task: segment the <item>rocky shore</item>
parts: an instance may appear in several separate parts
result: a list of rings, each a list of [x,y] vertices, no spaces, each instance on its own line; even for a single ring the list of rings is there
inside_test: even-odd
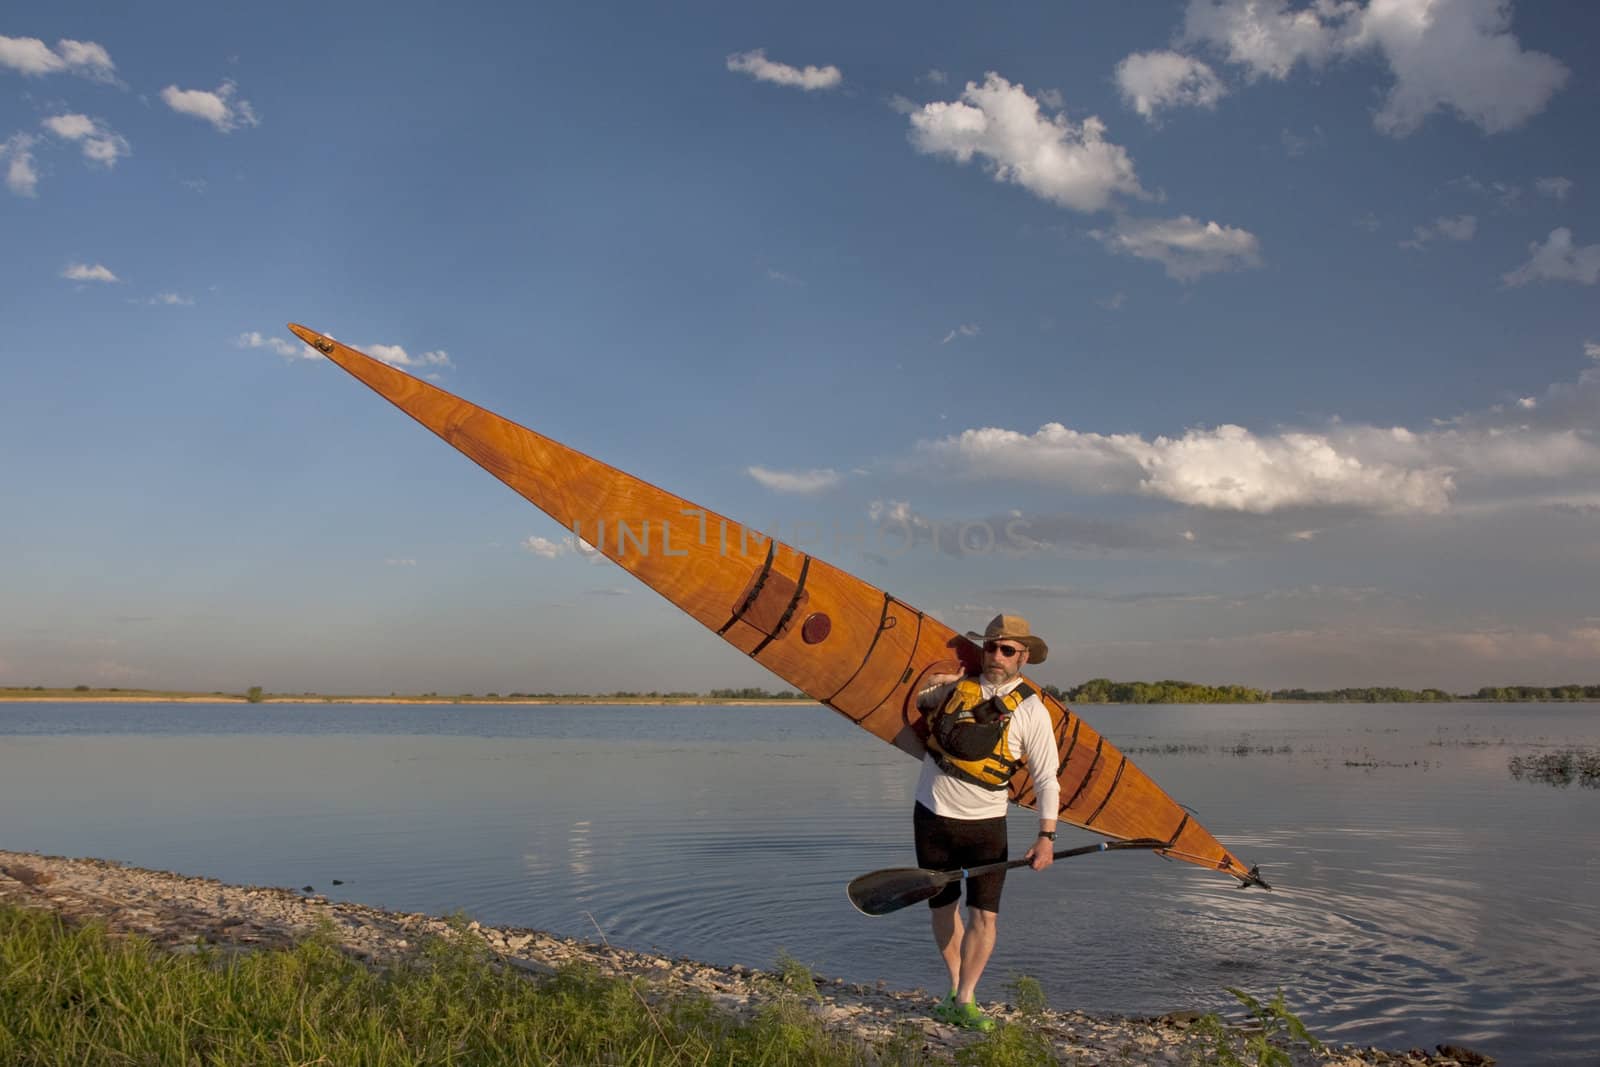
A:
[[[100,920],[115,934],[139,934],[174,952],[193,952],[200,943],[241,950],[284,947],[321,928],[328,930],[350,955],[377,964],[400,958],[431,937],[453,935],[453,926],[438,916],[390,912],[353,903],[331,901],[313,890],[228,885],[210,879],[142,869],[99,859],[72,859],[0,850],[0,901],[56,911],[71,921]],[[581,963],[599,973],[622,978],[643,978],[655,996],[698,995],[735,1014],[750,1015],[775,995],[773,975],[740,966],[719,967],[683,958],[670,958],[518,928],[484,926],[472,921],[468,926],[496,955],[536,979],[570,963]],[[1049,1035],[1062,1062],[1088,1064],[1184,1064],[1209,1062],[1193,1029],[1194,1013],[1177,1013],[1154,1018],[1126,1018],[1047,1010],[1028,1022]],[[929,1059],[946,1060],[976,1037],[933,1021],[928,994],[865,986],[816,975],[819,996],[810,1008],[825,1026],[875,1043],[909,1032],[919,1034]],[[1365,1048],[1292,1049],[1294,1064],[1474,1066],[1494,1062],[1464,1050],[1390,1052]],[[996,1017],[1015,1022],[1021,1014],[1011,1005],[993,1005]]]

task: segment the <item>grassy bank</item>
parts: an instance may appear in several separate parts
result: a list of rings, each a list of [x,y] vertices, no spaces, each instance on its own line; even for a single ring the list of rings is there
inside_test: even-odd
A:
[[[0,905],[0,1063],[33,1067],[102,1064],[313,1064],[366,1065],[475,1064],[758,1065],[918,1063],[917,1042],[875,1046],[828,1034],[804,1007],[811,990],[809,974],[797,966],[775,981],[771,1003],[752,1020],[736,1020],[700,998],[648,1003],[636,985],[570,969],[537,983],[492,962],[490,955],[470,938],[433,942],[407,963],[379,970],[356,962],[322,939],[311,938],[291,950],[228,954],[206,949],[184,955],[165,952],[138,938],[111,938],[97,925],[74,927],[45,912]]]

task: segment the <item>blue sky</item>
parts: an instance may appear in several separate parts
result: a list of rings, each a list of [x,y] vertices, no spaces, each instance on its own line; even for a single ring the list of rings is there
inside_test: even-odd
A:
[[[3,493],[0,683],[445,692],[706,688],[776,682],[612,566],[591,564],[539,513],[292,338],[282,324],[298,320],[709,507],[775,532],[965,629],[1002,610],[1027,614],[1054,647],[1039,679],[1067,686],[1100,675],[1288,686],[1600,682],[1600,150],[1593,135],[1600,8],[1580,3],[1197,1],[1132,5],[896,6],[600,5],[466,12],[413,4],[154,5],[135,16],[72,4],[11,3],[0,21],[0,489]]]

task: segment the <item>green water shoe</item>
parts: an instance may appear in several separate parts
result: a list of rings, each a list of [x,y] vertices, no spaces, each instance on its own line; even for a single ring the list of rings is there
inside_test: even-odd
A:
[[[974,1002],[957,1002],[951,1015],[951,1021],[956,1025],[965,1029],[969,1029],[984,1033],[992,1032],[996,1027],[995,1021],[987,1016]]]

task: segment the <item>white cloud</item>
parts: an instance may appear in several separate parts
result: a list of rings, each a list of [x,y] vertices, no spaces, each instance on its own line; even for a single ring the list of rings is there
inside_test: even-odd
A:
[[[1463,215],[1451,218],[1443,217],[1438,218],[1434,224],[1434,231],[1440,236],[1459,241],[1471,240],[1475,236],[1477,221],[1474,215]]]
[[[110,168],[120,158],[129,154],[130,147],[126,139],[101,122],[81,114],[63,114],[42,119],[42,125],[58,137],[67,141],[79,143],[84,156],[91,162]]]
[[[1170,50],[1130,54],[1116,66],[1115,77],[1125,103],[1146,119],[1155,122],[1158,111],[1179,107],[1200,107],[1214,109],[1218,100],[1227,93],[1227,89],[1212,69],[1202,61]]]
[[[1312,8],[1290,12],[1286,0],[1192,0],[1186,12],[1182,37],[1186,43],[1206,43],[1221,51],[1229,63],[1245,67],[1250,78],[1268,77],[1283,81],[1300,62],[1319,67],[1336,55],[1340,46],[1340,23],[1354,5],[1319,3]]]
[[[448,367],[453,365],[447,352],[439,350],[425,352],[416,357],[411,357],[401,345],[370,344],[362,347],[362,351],[383,362],[400,368],[439,367]]]
[[[266,349],[286,358],[323,359],[323,354],[302,342],[292,342],[276,336],[265,336],[254,330],[239,335],[234,342],[237,347],[249,349]]]
[[[73,263],[63,270],[62,277],[74,281],[116,282],[120,280],[111,270],[101,264],[90,265],[79,263]]]
[[[1569,281],[1584,285],[1593,285],[1600,280],[1600,245],[1575,246],[1571,229],[1561,227],[1552,231],[1545,243],[1534,242],[1529,245],[1530,260],[1502,277],[1507,286],[1518,287],[1536,281]]]
[[[1540,112],[1569,76],[1568,68],[1552,56],[1522,49],[1510,29],[1511,9],[1508,0],[1457,0],[1453,3],[1438,3],[1433,0],[1370,0],[1350,47],[1353,52],[1373,45],[1386,57],[1396,81],[1374,121],[1379,131],[1400,137],[1415,131],[1432,112],[1446,108],[1490,134],[1512,130]]]
[[[960,325],[949,331],[941,341],[941,345],[949,343],[959,337],[964,338],[970,338],[979,335],[981,329],[975,324],[968,323]]]
[[[836,66],[819,67],[810,65],[800,68],[767,59],[764,48],[730,55],[725,60],[728,71],[748,74],[758,80],[809,91],[834,88],[842,82],[842,74]]]
[[[870,521],[876,524],[883,522],[908,523],[918,521],[908,501],[904,500],[883,500],[875,499],[868,503],[868,514]]]
[[[553,541],[540,536],[531,536],[521,541],[521,547],[532,554],[547,559],[553,559],[565,554],[571,550],[570,538],[566,539],[566,543]]]
[[[191,306],[195,303],[192,298],[173,292],[162,292],[151,298],[148,302],[153,305],[174,306]]]
[[[535,535],[522,540],[518,545],[525,551],[544,559],[554,559],[573,554],[591,564],[604,565],[610,562],[594,546],[585,540],[569,534],[564,536],[558,541]]]
[[[161,91],[162,100],[174,111],[210,122],[219,132],[227,133],[241,126],[258,126],[259,121],[250,103],[242,99],[234,100],[238,88],[232,80],[226,80],[214,91],[180,89],[175,85],[169,85]]]
[[[1521,202],[1524,190],[1520,186],[1497,180],[1483,182],[1470,174],[1449,181],[1448,186],[1459,186],[1475,194],[1487,197],[1495,201],[1500,208],[1507,210],[1515,209]]]
[[[33,197],[37,195],[38,174],[31,150],[35,138],[25,133],[17,133],[0,145],[0,161],[6,161],[6,183],[11,192],[18,196]]]
[[[989,591],[994,595],[1008,599],[1019,598],[1050,600],[1071,600],[1143,606],[1195,603],[1212,605],[1224,603],[1242,603],[1244,598],[1229,598],[1225,601],[1221,595],[1208,593],[1108,593],[1088,588],[1063,585],[1025,585],[997,588]]]
[[[1422,646],[1454,650],[1480,661],[1504,662],[1554,656],[1592,663],[1600,658],[1600,627],[1572,627],[1563,633],[1508,630],[1453,632],[1419,635]]]
[[[1180,281],[1192,281],[1207,274],[1258,267],[1261,263],[1258,239],[1247,230],[1222,225],[1214,221],[1203,223],[1187,215],[1172,219],[1145,219],[1119,218],[1111,229],[1089,231],[1091,235],[1111,251],[1162,263],[1169,276]]]
[[[1541,195],[1554,199],[1564,201],[1576,184],[1572,180],[1565,177],[1556,176],[1536,179],[1534,184],[1537,192]]]
[[[57,73],[71,73],[102,82],[115,82],[115,66],[105,48],[97,43],[61,39],[54,51],[37,38],[15,38],[0,36],[0,66],[12,69],[26,76],[39,76]]]
[[[1231,634],[1216,632],[1197,638],[1076,641],[1073,654],[1081,662],[1096,662],[1109,677],[1139,670],[1137,665],[1160,661],[1176,676],[1225,678],[1241,675],[1273,687],[1306,686],[1318,688],[1349,684],[1351,677],[1414,688],[1444,684],[1458,692],[1523,678],[1583,677],[1600,655],[1600,626],[1556,624],[1535,628],[1432,629],[1413,625],[1386,625],[1367,610],[1354,625],[1311,625]]]
[[[1105,140],[1105,125],[1092,115],[1076,126],[1063,115],[1047,117],[1040,113],[1039,103],[1021,87],[991,71],[982,86],[969,81],[959,101],[929,103],[910,116],[912,144],[922,153],[947,156],[965,165],[976,155],[984,158],[995,181],[1019,185],[1040,197],[1073,210],[1088,212],[1103,210],[1115,194],[1144,195],[1126,150]]]
[[[1182,437],[1147,440],[1137,435],[1082,433],[1052,422],[1031,436],[996,428],[976,429],[923,446],[931,455],[965,464],[972,473],[1016,477],[1065,485],[1080,491],[1132,493],[1159,497],[1198,508],[1263,514],[1296,507],[1334,506],[1381,512],[1437,512],[1446,509],[1453,484],[1446,471],[1407,468],[1391,463],[1367,463],[1339,447],[1325,435],[1293,433],[1260,436],[1234,424],[1187,431]]]
[[[748,474],[761,485],[774,491],[792,493],[812,493],[834,488],[842,482],[843,476],[837,471],[830,469],[815,469],[808,471],[785,472],[758,466],[751,466],[746,469]]]
[[[1338,59],[1378,54],[1386,61],[1393,83],[1373,121],[1379,130],[1393,136],[1407,136],[1435,111],[1449,110],[1491,134],[1513,129],[1540,111],[1567,79],[1570,71],[1551,55],[1524,50],[1510,30],[1511,8],[1507,0],[1372,0],[1364,5],[1354,0],[1319,0],[1293,11],[1286,0],[1191,0],[1185,17],[1184,42],[1212,46],[1253,78],[1285,79],[1300,63],[1316,68]]]
[[[945,71],[937,68],[932,68],[918,79],[934,84],[944,84],[948,81],[948,77]]]
[[[75,72],[85,72],[103,80],[108,80],[114,76],[115,67],[106,49],[98,43],[63,39],[58,42],[58,51],[69,69]]]
[[[1472,215],[1462,215],[1457,217],[1440,217],[1428,226],[1415,227],[1413,238],[1398,242],[1399,247],[1420,250],[1428,243],[1436,239],[1443,238],[1458,241],[1469,241],[1476,235],[1477,219]]]
[[[1191,429],[1176,437],[1086,433],[1052,422],[1031,435],[996,427],[979,428],[918,445],[918,452],[943,473],[1062,486],[1078,492],[1153,496],[1204,510],[1261,515],[1298,508],[1336,508],[1378,513],[1437,513],[1451,509],[1458,494],[1469,494],[1472,506],[1494,508],[1600,485],[1600,441],[1592,432],[1600,422],[1600,366],[1590,366],[1573,381],[1555,383],[1541,394],[1439,422],[1427,430],[1336,423],[1327,429],[1258,433],[1236,425]],[[1600,343],[1585,342],[1584,355],[1600,362]]]
[[[65,61],[38,38],[13,38],[0,35],[0,65],[17,71],[25,75],[36,76],[65,70]]]
[[[389,566],[410,567],[415,567],[417,563],[416,559],[407,557],[391,557],[384,560],[385,565]]]
[[[41,124],[63,139],[76,140],[92,134],[95,130],[95,121],[81,114],[64,114],[45,118]]]

